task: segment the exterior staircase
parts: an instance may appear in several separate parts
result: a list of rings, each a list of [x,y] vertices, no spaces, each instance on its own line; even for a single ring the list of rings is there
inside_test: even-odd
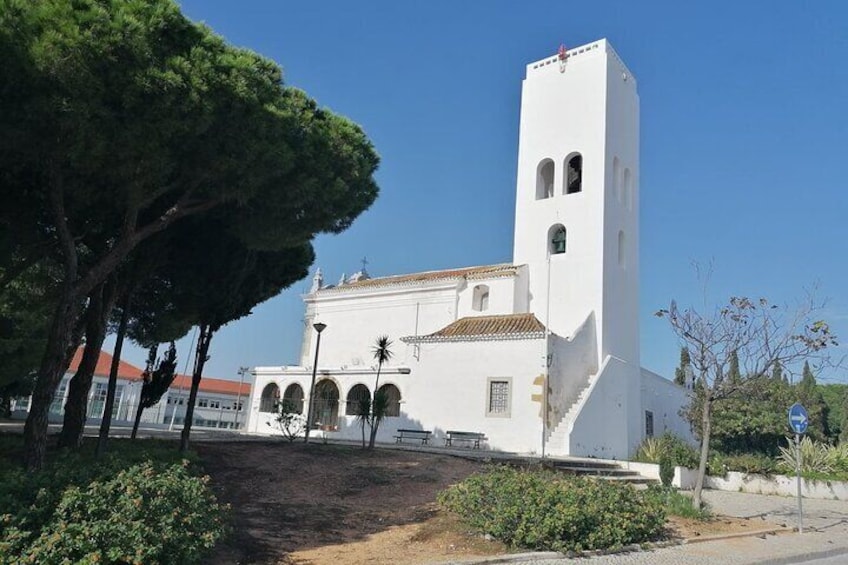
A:
[[[611,481],[622,482],[635,485],[657,484],[656,480],[645,477],[636,471],[625,469],[615,462],[586,459],[576,459],[566,458],[564,459],[550,459],[545,461],[545,465],[560,473],[572,475],[592,477]]]
[[[557,424],[548,432],[547,443],[555,453],[568,444],[568,438],[571,426],[577,414],[578,409],[582,404],[589,393],[592,383],[596,377],[596,374],[592,374],[588,379],[578,395],[568,408],[565,414]]]

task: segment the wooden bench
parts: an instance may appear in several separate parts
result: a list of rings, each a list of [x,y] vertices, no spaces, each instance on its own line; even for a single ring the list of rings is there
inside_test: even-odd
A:
[[[473,448],[479,449],[480,445],[480,442],[486,440],[485,434],[478,432],[456,431],[448,430],[450,431],[446,431],[445,446],[452,446],[454,441],[467,442],[471,443]]]
[[[395,435],[396,443],[403,443],[404,439],[416,440],[420,440],[422,445],[428,445],[432,431],[413,429],[396,429],[398,435]]]

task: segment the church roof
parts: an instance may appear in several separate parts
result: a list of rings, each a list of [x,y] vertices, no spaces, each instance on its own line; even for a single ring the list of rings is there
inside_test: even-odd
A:
[[[322,288],[317,292],[333,292],[397,285],[412,285],[421,283],[455,279],[484,279],[514,276],[520,267],[508,263],[500,264],[434,271],[430,271],[401,275],[365,279],[346,283],[342,285]]]
[[[545,326],[531,313],[521,313],[504,315],[464,317],[433,333],[425,336],[411,336],[402,338],[402,341],[410,343],[427,342],[462,341],[494,339],[537,339],[545,336]]]

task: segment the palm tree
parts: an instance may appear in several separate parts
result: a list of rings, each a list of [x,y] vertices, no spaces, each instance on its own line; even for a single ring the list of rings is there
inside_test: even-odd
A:
[[[362,440],[362,448],[366,448],[365,431],[365,427],[371,423],[371,401],[370,397],[363,397],[358,398],[356,411],[357,415],[357,420],[361,428]]]
[[[371,430],[369,444],[369,450],[374,447],[377,431],[380,423],[385,416],[388,405],[386,394],[379,392],[379,381],[382,365],[390,360],[393,355],[390,349],[392,342],[386,334],[377,338],[375,345],[372,348],[373,357],[378,362],[371,413]]]

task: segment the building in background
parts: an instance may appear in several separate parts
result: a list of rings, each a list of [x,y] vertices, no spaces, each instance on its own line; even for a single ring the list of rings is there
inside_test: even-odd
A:
[[[244,409],[250,394],[250,384],[222,379],[204,377],[201,381],[194,413],[193,427],[237,430],[244,427],[245,413]],[[167,392],[157,404],[143,411],[141,421],[143,425],[157,427],[181,426],[184,422],[191,383],[191,376],[178,375]],[[114,425],[133,425],[142,385],[143,369],[120,360],[112,421]],[[88,424],[99,424],[103,416],[107,392],[108,378],[113,357],[108,353],[101,351],[95,370],[87,407]],[[83,349],[79,348],[75,354],[70,366],[56,391],[50,410],[49,418],[52,423],[60,423],[63,418],[69,383],[80,363]],[[25,418],[30,406],[30,397],[22,397],[13,400],[12,407],[13,418]]]

